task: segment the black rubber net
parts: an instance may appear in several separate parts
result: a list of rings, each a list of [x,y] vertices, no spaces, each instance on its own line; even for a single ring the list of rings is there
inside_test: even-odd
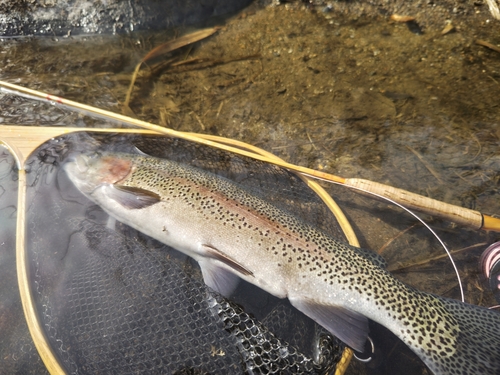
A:
[[[338,238],[343,235],[331,212],[300,178],[281,168],[180,139],[126,135],[101,135],[90,133],[75,133],[45,143],[28,162],[27,245],[31,283],[38,315],[50,345],[64,369],[70,374],[131,374],[146,373],[181,374],[332,374],[344,350],[343,344],[290,305],[286,300],[280,300],[242,281],[229,300],[206,287],[196,262],[172,249],[118,222],[113,222],[103,210],[80,194],[67,178],[62,166],[67,158],[76,153],[102,150],[141,153],[181,161],[227,177]]]

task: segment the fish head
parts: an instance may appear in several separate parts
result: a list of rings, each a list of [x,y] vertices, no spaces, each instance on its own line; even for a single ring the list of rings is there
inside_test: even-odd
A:
[[[91,156],[80,154],[75,157],[70,161],[65,164],[64,169],[70,179],[81,192],[89,194],[99,187],[105,185],[111,185],[116,184],[125,179],[132,173],[133,167],[133,161],[129,158],[108,154],[95,156]]]

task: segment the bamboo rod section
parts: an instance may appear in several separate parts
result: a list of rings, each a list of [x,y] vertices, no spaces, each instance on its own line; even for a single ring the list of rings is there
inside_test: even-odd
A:
[[[270,159],[266,156],[250,152],[244,149],[231,146],[235,141],[226,139],[221,143],[222,138],[216,137],[217,141],[210,140],[215,138],[192,133],[185,133],[162,127],[122,115],[65,99],[55,96],[9,83],[0,81],[0,89],[5,92],[48,101],[72,108],[101,117],[136,126],[149,130],[203,144],[266,162],[271,163],[306,176],[330,182],[338,183],[350,187],[345,178],[288,163],[280,160]],[[369,194],[372,187],[376,188],[382,196],[389,192],[391,196],[386,197],[406,206],[407,196],[412,195],[411,201],[419,201],[412,209],[449,220],[460,217],[460,224],[476,229],[500,231],[500,219],[482,214],[480,212],[448,204],[436,204],[436,200],[388,186],[369,181],[369,183],[360,183],[361,187],[356,188]],[[450,206],[453,208],[450,213]]]
[[[365,191],[368,191],[396,201],[407,208],[427,214],[432,215],[436,212],[440,213],[439,217],[463,226],[469,226],[477,230],[482,229],[487,229],[483,223],[483,216],[480,212],[453,205],[426,197],[390,186],[368,180],[352,178],[345,180],[345,185]]]

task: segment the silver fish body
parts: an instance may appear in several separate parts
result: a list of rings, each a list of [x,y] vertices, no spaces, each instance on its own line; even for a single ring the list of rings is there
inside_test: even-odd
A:
[[[415,352],[435,374],[500,374],[500,314],[487,309],[417,291],[394,278],[383,266],[383,260],[368,252],[340,242],[227,180],[201,170],[163,159],[127,154],[106,154],[93,158],[79,156],[77,160],[66,164],[65,170],[78,189],[118,220],[192,257],[199,263],[206,285],[226,295],[230,293],[239,277],[280,298],[288,298],[295,307],[326,328],[354,349],[362,350],[368,333],[368,318],[380,323],[390,330]]]

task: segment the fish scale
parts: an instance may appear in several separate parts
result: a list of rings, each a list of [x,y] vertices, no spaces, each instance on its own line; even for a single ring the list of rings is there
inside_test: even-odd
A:
[[[70,178],[78,188],[115,218],[193,257],[199,263],[207,285],[227,295],[234,289],[235,281],[239,277],[281,298],[287,297],[293,305],[352,347],[359,350],[363,347],[368,332],[367,317],[387,327],[417,354],[435,374],[500,374],[500,359],[497,353],[500,346],[500,314],[490,310],[418,291],[400,282],[382,266],[384,262],[377,256],[339,241],[283,210],[267,202],[231,181],[199,169],[163,159],[137,155],[117,154],[106,154],[90,159],[83,156],[65,167]]]

